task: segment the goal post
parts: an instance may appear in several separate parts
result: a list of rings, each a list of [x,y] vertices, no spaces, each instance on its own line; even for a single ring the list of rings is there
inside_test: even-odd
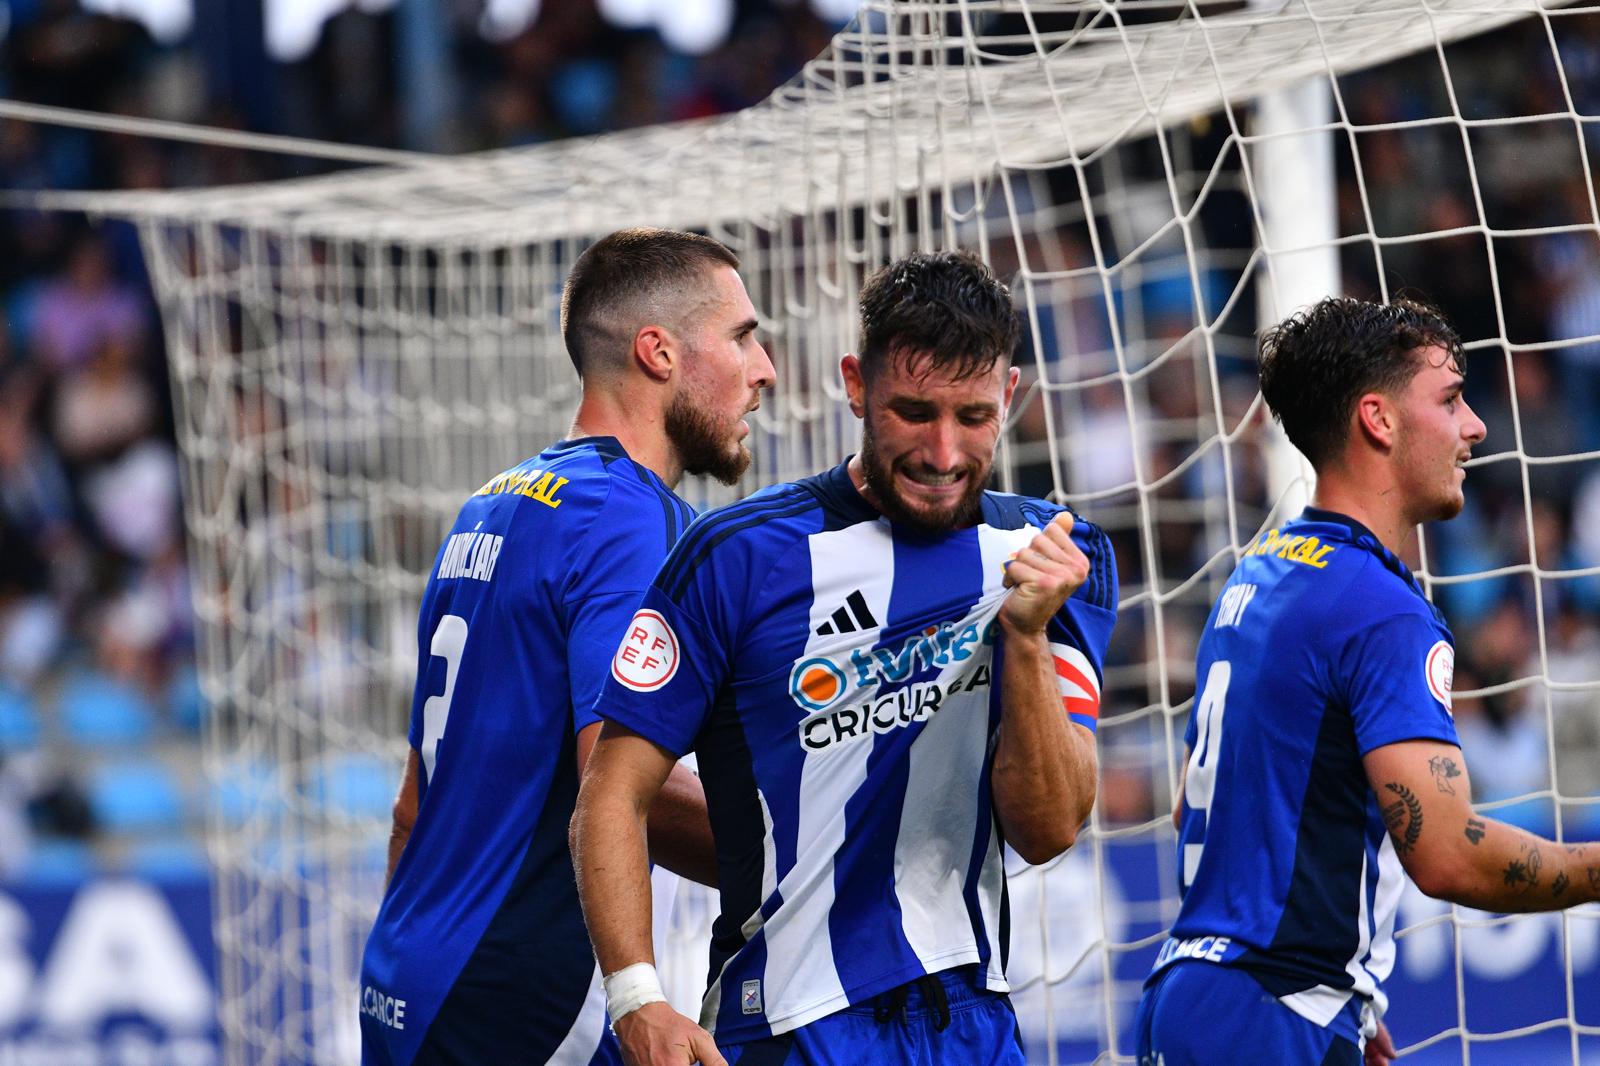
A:
[[[1576,436],[1551,453],[1552,377],[1600,350],[1600,326],[1579,327],[1588,280],[1600,305],[1600,223],[1593,192],[1600,6],[1517,0],[871,0],[825,52],[763,104],[726,117],[520,149],[244,187],[93,195],[79,205],[138,221],[162,312],[175,398],[200,643],[217,935],[228,1063],[352,1062],[356,964],[380,895],[389,803],[401,764],[416,652],[415,611],[433,553],[465,494],[566,432],[578,393],[558,330],[561,278],[586,243],[625,224],[697,228],[736,250],[779,380],[752,420],[753,465],[739,492],[829,467],[857,444],[836,364],[854,344],[855,295],[869,270],[911,249],[972,248],[1011,283],[1023,317],[1022,388],[997,463],[1002,487],[1066,501],[1112,534],[1124,583],[1099,732],[1103,787],[1093,820],[1070,854],[1011,879],[1014,993],[1031,1062],[1128,1062],[1139,984],[1178,905],[1170,801],[1181,767],[1198,626],[1245,544],[1293,504],[1300,466],[1273,436],[1253,383],[1256,328],[1330,291],[1384,297],[1402,288],[1438,299],[1461,322],[1492,435],[1468,477],[1468,513],[1420,540],[1419,572],[1465,640],[1490,632],[1474,684],[1458,693],[1468,760],[1499,784],[1486,806],[1566,834],[1600,832],[1600,798],[1583,762],[1600,688],[1591,606],[1600,569],[1573,533],[1584,490],[1600,501],[1599,456]],[[1494,918],[1415,897],[1402,906],[1394,1032],[1424,1062],[1580,1061],[1600,1036],[1600,919],[1592,907],[1559,917]],[[714,902],[685,888],[663,966],[675,995],[693,996]],[[730,490],[694,482],[685,491],[698,506],[730,499]],[[1526,773],[1509,773],[1501,733],[1520,744]]]

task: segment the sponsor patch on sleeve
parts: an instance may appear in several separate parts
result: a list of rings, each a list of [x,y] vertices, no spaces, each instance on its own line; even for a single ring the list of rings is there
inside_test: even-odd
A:
[[[1452,692],[1454,661],[1454,649],[1447,641],[1439,640],[1429,650],[1425,659],[1425,676],[1430,693],[1453,715],[1452,706]]]
[[[625,636],[617,651],[612,664],[612,676],[623,685],[636,691],[647,692],[661,688],[674,676],[679,665],[680,645],[677,636],[665,618],[654,610],[640,609],[629,623]]]

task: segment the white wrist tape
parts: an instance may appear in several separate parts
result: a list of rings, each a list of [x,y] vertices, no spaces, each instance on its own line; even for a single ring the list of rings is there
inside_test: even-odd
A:
[[[613,1025],[628,1014],[649,1003],[666,1002],[655,967],[648,963],[635,963],[603,978],[603,985],[606,995],[608,1012]]]

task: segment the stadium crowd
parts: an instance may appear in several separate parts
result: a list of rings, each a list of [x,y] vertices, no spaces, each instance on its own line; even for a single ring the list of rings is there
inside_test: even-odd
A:
[[[201,808],[193,750],[202,712],[180,518],[179,475],[158,313],[132,227],[9,207],[0,222],[0,878],[72,876],[102,863],[195,868]],[[1600,680],[1600,574],[1600,485],[1600,462],[1538,460],[1600,447],[1600,344],[1537,346],[1600,332],[1600,255],[1593,232],[1494,240],[1470,231],[1382,245],[1386,284],[1436,300],[1470,343],[1505,336],[1521,347],[1473,346],[1468,396],[1490,428],[1461,519],[1429,535],[1427,566],[1458,643],[1456,687],[1456,717],[1466,749],[1495,753],[1474,761],[1476,799],[1488,801],[1553,787],[1566,797],[1600,790],[1600,692],[1541,684]],[[32,102],[373,145],[408,148],[394,87],[409,76],[396,57],[394,14],[350,11],[333,19],[304,62],[276,64],[248,33],[196,34],[178,46],[157,46],[137,24],[83,12],[73,0],[14,1],[0,47],[0,96]],[[591,2],[547,3],[531,28],[504,42],[480,37],[470,3],[455,4],[451,60],[461,119],[446,138],[452,151],[506,147],[733,110],[757,102],[824,47],[835,28],[797,2],[742,0],[729,41],[703,57],[675,53],[653,32],[615,29]],[[1476,225],[1479,207],[1500,231],[1593,220],[1595,190],[1576,177],[1552,198],[1543,184],[1554,170],[1581,176],[1570,117],[1473,130],[1474,190],[1458,125],[1369,130],[1355,137],[1366,189],[1355,183],[1350,143],[1341,141],[1340,233],[1375,232],[1380,239]],[[1600,26],[1589,20],[1559,38],[1565,86],[1538,23],[1489,46],[1452,49],[1469,87],[1430,83],[1413,64],[1350,76],[1340,83],[1352,121],[1371,126],[1448,113],[1452,88],[1468,118],[1566,113],[1566,85],[1580,114],[1600,115]],[[179,188],[311,174],[329,166],[309,160],[0,121],[0,189]],[[1113,822],[1143,821],[1165,804],[1165,753],[1146,743],[1124,757],[1108,750],[1102,816]],[[1161,572],[1192,575],[1220,546],[1179,519],[1159,526]],[[1172,702],[1187,698],[1194,636],[1208,604],[1197,599],[1169,613]],[[1190,377],[1158,375],[1142,417],[1182,421],[1203,406]],[[1372,242],[1356,241],[1342,250],[1346,292],[1373,296],[1380,286]],[[1223,369],[1229,411],[1249,405],[1251,362],[1232,358]],[[1266,475],[1246,462],[1239,476],[1251,503],[1240,529],[1266,514]],[[1111,665],[1143,660],[1149,633],[1120,625]],[[1113,386],[1089,398],[1106,434],[1117,434],[1123,398]],[[1537,800],[1498,815],[1550,833],[1553,805]],[[1196,500],[1215,489],[1202,462],[1176,480],[1170,494]],[[1567,811],[1568,836],[1600,836],[1600,806]],[[1091,490],[1106,471],[1067,457],[1067,491]],[[1117,544],[1123,574],[1138,577],[1143,566],[1133,525]],[[1532,562],[1540,569],[1456,584],[1447,578]],[[1181,453],[1152,456],[1153,470],[1177,468]],[[1084,345],[1111,349],[1089,318]],[[1590,150],[1600,149],[1600,125],[1587,126]]]
[[[107,866],[152,874],[199,869],[203,798],[194,752],[202,711],[186,570],[172,410],[158,312],[135,230],[127,224],[13,208],[0,212],[0,880],[70,878]],[[330,20],[313,52],[300,63],[274,63],[260,38],[260,5],[216,4],[232,27],[200,24],[186,41],[162,47],[135,22],[84,12],[74,0],[11,2],[9,25],[0,30],[0,98],[360,144],[406,147],[395,88],[408,74],[395,54],[396,14],[349,11]],[[725,44],[698,57],[672,51],[655,32],[613,28],[591,3],[548,4],[526,32],[496,43],[479,35],[472,3],[455,5],[450,56],[460,119],[442,138],[450,151],[505,147],[734,110],[758,101],[823,48],[836,28],[801,5],[745,0]],[[204,186],[318,173],[328,163],[0,120],[0,189],[13,191]]]

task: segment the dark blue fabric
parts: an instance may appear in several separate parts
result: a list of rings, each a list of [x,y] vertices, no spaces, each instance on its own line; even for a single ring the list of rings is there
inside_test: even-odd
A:
[[[876,1002],[848,1008],[782,1036],[735,1044],[718,1045],[731,1066],[860,1066],[867,1063],[886,1066],[1025,1066],[1014,1010],[1007,996],[980,988],[974,967],[964,967],[934,975],[943,990],[949,1022],[941,1028],[942,1011],[914,984],[908,987],[905,1007],[886,1018]]]
[[[1135,1026],[1138,1062],[1168,1066],[1216,1066],[1220,1063],[1264,1063],[1276,1066],[1360,1066],[1363,1057],[1359,1045],[1300,1016],[1278,1001],[1246,971],[1192,960],[1171,965],[1148,986],[1139,1005]]]
[[[420,609],[417,676],[409,740],[424,762],[417,818],[381,905],[363,956],[361,978],[363,1040],[370,1061],[409,1066],[427,1034],[435,1061],[544,1062],[569,1034],[587,997],[594,969],[566,841],[577,789],[574,735],[593,719],[593,702],[641,596],[689,512],[657,477],[632,462],[613,438],[590,438],[560,443],[490,480],[466,501],[433,566]],[[384,1007],[385,1021],[374,1018],[370,1003],[403,1005],[403,1019]]]

